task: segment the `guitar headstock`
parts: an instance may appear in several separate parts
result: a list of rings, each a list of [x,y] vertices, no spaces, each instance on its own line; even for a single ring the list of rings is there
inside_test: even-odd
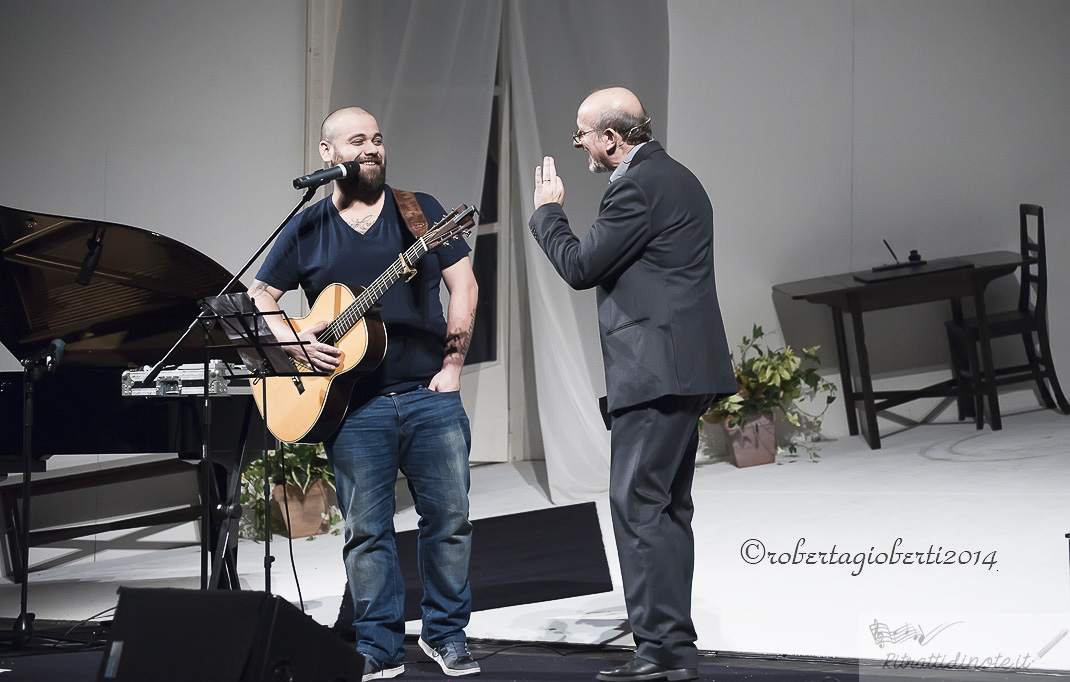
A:
[[[436,224],[430,228],[422,238],[429,250],[462,237],[468,236],[475,225],[475,218],[476,208],[462,204],[452,210]]]

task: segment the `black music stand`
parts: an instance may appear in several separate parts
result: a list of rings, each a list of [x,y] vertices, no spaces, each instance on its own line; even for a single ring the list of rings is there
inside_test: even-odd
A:
[[[209,336],[211,327],[221,318],[206,301],[210,298],[215,301],[228,295],[232,288],[281,232],[285,226],[314,195],[320,184],[316,184],[307,187],[301,198],[287,216],[267,238],[215,297],[208,297],[202,301],[202,311],[192,320],[184,333],[141,381],[141,386],[148,386],[156,379],[167,361],[197,326],[201,324],[205,337],[204,403],[202,454],[202,464],[206,472],[202,480],[202,501],[205,510],[202,520],[201,590],[208,588],[208,552],[207,547],[210,527],[208,518],[211,498],[210,478],[212,467],[210,441],[211,416],[209,396],[209,352],[212,347]],[[226,514],[233,514],[234,509],[228,509],[221,505],[221,510]],[[269,346],[254,344],[254,348],[262,349]],[[259,325],[254,322],[253,330],[259,330]],[[270,554],[264,560],[270,562]],[[295,180],[295,189],[300,187]],[[265,456],[267,439],[265,437]]]
[[[291,377],[298,383],[301,376],[328,376],[329,373],[299,368],[286,351],[286,346],[300,346],[304,354],[307,368],[314,366],[307,352],[308,341],[279,341],[270,330],[265,320],[268,315],[279,315],[288,323],[285,311],[259,311],[247,293],[235,293],[206,298],[205,303],[212,313],[201,316],[206,320],[218,320],[232,343],[222,346],[210,344],[207,348],[230,348],[236,350],[254,381],[260,381],[264,427],[262,459],[264,470],[264,488],[263,492],[266,518],[264,567],[265,571],[265,592],[271,594],[270,580],[273,558],[270,553],[271,531],[271,475],[267,444],[275,439],[269,439],[268,422],[268,402],[265,379],[269,377]],[[239,495],[241,472],[245,465],[243,452],[232,475],[228,488],[229,499],[220,507],[226,520],[224,536],[216,544],[219,549],[214,560],[213,581],[217,581],[218,573],[223,566],[223,557],[232,541],[237,518],[241,516],[241,508],[237,501]]]

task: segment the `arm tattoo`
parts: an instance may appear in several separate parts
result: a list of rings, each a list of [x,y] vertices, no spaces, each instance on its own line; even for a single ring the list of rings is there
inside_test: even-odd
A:
[[[267,287],[265,283],[258,280],[254,280],[247,293],[251,298],[255,297],[260,294],[266,291]]]
[[[446,357],[457,355],[462,364],[470,346],[475,323],[475,316],[473,315],[470,319],[467,329],[463,328],[452,332],[447,335],[446,344]]]

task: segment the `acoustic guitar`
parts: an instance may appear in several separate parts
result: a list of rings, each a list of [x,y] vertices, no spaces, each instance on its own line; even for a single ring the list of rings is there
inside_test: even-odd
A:
[[[331,374],[315,375],[308,359],[300,360],[289,357],[297,376],[274,376],[253,380],[253,398],[271,433],[284,442],[319,443],[333,433],[346,413],[353,389],[359,379],[374,370],[383,359],[387,345],[386,330],[375,306],[380,297],[401,278],[410,279],[417,273],[413,266],[426,254],[437,247],[468,234],[473,226],[475,209],[462,204],[451,211],[401,254],[395,262],[366,288],[357,287],[355,292],[343,284],[335,283],[326,287],[305,317],[289,319],[296,333],[325,321],[328,326],[316,336],[318,341],[337,347],[342,351],[339,364]]]

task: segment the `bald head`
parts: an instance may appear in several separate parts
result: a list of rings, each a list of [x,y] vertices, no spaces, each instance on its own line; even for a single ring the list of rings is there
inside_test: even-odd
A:
[[[602,116],[608,113],[625,114],[640,117],[645,117],[642,105],[634,93],[627,89],[620,87],[613,87],[594,91],[580,104],[579,111],[594,116]]]
[[[348,124],[352,122],[366,117],[374,123],[375,119],[370,113],[359,107],[345,107],[337,110],[328,115],[321,124],[321,140],[329,143],[334,144],[340,130],[350,127]]]
[[[364,109],[357,107],[346,107],[335,111],[326,117],[321,125],[321,139],[318,146],[321,158],[328,168],[346,162],[359,162],[360,174],[347,176],[335,180],[335,190],[336,205],[341,207],[344,202],[340,197],[373,203],[379,199],[385,186],[386,154],[382,134],[374,117]]]
[[[651,128],[649,119],[638,97],[628,89],[621,87],[611,87],[592,92],[581,104],[577,113],[577,118],[588,122],[593,129],[598,130],[612,129],[619,133],[626,144],[634,145],[651,139]]]

